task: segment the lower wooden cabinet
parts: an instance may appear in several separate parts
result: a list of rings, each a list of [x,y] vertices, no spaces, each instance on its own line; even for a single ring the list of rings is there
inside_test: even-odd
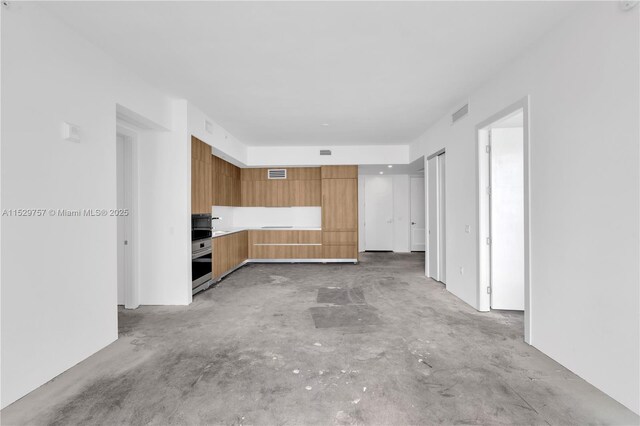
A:
[[[353,231],[324,231],[322,240],[324,245],[357,245],[357,232]]]
[[[322,258],[322,232],[318,230],[253,230],[249,232],[249,259],[317,259]]]
[[[263,260],[286,259],[358,259],[357,232],[349,231],[293,230],[250,230],[248,241],[249,259]]]
[[[248,259],[248,231],[243,231],[214,238],[212,242],[213,258],[213,277],[217,278],[236,267]]]
[[[323,245],[323,258],[330,259],[358,259],[358,250],[357,245]]]
[[[358,246],[357,248],[358,239],[357,232],[353,231],[323,231],[323,258],[332,259],[358,259]]]

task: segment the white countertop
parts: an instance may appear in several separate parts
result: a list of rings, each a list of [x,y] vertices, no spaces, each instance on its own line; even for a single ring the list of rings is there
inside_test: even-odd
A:
[[[215,238],[243,231],[251,230],[272,231],[321,231],[321,227],[300,227],[296,226],[290,227],[259,227],[236,227],[220,229],[214,229],[213,232],[212,238]]]

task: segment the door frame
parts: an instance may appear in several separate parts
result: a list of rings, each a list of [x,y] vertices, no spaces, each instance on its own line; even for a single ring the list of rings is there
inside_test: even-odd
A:
[[[124,143],[129,145],[130,150],[125,148],[125,155],[123,167],[124,172],[129,174],[131,178],[130,187],[130,204],[131,210],[129,213],[130,237],[131,241],[129,253],[129,258],[125,259],[125,263],[131,265],[131,271],[129,275],[131,282],[125,281],[124,292],[124,305],[125,309],[135,309],[140,306],[140,280],[139,275],[140,271],[139,267],[140,251],[139,202],[139,164],[138,160],[139,144],[138,134],[135,130],[117,123],[116,130],[116,141],[119,134],[125,138]],[[130,162],[125,158],[128,153]],[[121,244],[121,240],[116,243]]]
[[[425,274],[427,277],[431,277],[431,272],[429,263],[429,252],[428,248],[429,244],[429,222],[430,218],[429,211],[429,160],[442,154],[446,154],[446,149],[442,148],[429,155],[424,158],[425,170],[424,169],[425,183]],[[438,216],[436,220],[438,228],[442,225]],[[440,281],[440,275],[439,271],[436,271],[437,280]],[[440,254],[437,252],[438,264],[440,260]],[[441,246],[440,240],[437,245],[439,251]],[[437,208],[437,215],[439,215],[441,209]],[[439,194],[436,194],[436,199],[439,200]],[[437,189],[440,186],[436,185]],[[445,215],[446,213],[446,207],[445,209]],[[437,161],[436,166],[437,168]]]
[[[530,251],[531,240],[530,234],[530,136],[529,95],[521,99],[492,115],[476,125],[476,168],[477,186],[476,190],[477,200],[476,206],[477,230],[477,261],[478,267],[477,274],[477,303],[479,311],[490,311],[490,294],[487,290],[490,286],[490,276],[491,268],[490,247],[485,241],[490,235],[490,202],[487,190],[490,170],[488,157],[486,155],[485,147],[488,142],[488,129],[493,123],[518,111],[523,110],[524,208],[524,269],[525,273],[524,282],[524,341],[529,344],[534,344],[531,340],[532,328],[531,290]]]

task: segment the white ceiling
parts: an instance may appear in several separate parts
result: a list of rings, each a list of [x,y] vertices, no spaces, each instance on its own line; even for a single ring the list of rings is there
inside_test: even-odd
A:
[[[433,122],[449,112],[475,88],[520,53],[578,6],[571,2],[174,2],[51,2],[42,3],[46,8],[149,82],[177,97],[186,98],[247,145],[404,144],[416,138]]]

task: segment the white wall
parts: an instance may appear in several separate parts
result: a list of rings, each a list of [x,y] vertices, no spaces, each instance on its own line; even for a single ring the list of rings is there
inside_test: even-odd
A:
[[[215,154],[239,166],[247,165],[247,147],[209,117],[193,104],[188,103],[188,130],[189,134],[194,136],[213,147],[215,151]],[[205,121],[211,122],[211,133],[206,130],[205,125]]]
[[[139,264],[140,300],[141,305],[186,305],[192,302],[191,269],[191,203],[190,198],[191,172],[191,147],[187,129],[187,101],[175,99],[172,103],[172,132],[140,132],[137,146],[139,163],[139,234],[140,260]]]
[[[477,263],[475,126],[525,96],[530,95],[531,344],[635,411],[639,411],[640,308],[639,225],[639,110],[638,106],[639,26],[639,7],[624,13],[616,2],[594,2],[581,6],[576,14],[563,22],[494,79],[470,95],[470,114],[452,126],[447,115],[412,144],[411,159],[447,148],[447,289],[473,306],[478,306]],[[465,234],[465,224],[470,224],[472,232]],[[458,274],[459,266],[464,266],[465,275]]]
[[[168,97],[143,83],[138,77],[125,71],[103,53],[53,18],[35,4],[24,2],[2,10],[2,180],[1,201],[3,209],[55,208],[80,209],[87,208],[108,209],[116,207],[116,103],[123,105],[168,130],[172,125],[171,101]],[[117,282],[116,217],[39,217],[2,217],[1,384],[1,403],[4,407],[115,340],[117,336]],[[76,143],[61,140],[61,124],[64,120],[81,126],[82,142]]]
[[[326,165],[373,164],[409,164],[409,145],[371,145],[365,146],[270,146],[266,147],[252,146],[247,148],[247,166],[303,166]],[[333,152],[331,156],[322,156],[318,154],[321,149],[329,149]]]

